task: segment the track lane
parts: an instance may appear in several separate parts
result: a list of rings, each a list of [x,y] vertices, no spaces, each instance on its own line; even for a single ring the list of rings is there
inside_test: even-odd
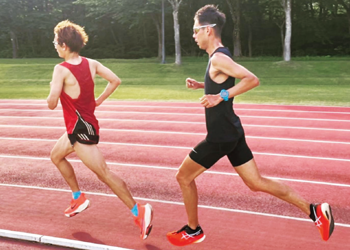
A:
[[[267,119],[265,118],[260,118],[263,119]],[[236,248],[239,249],[243,249],[241,248]],[[183,154],[182,159],[184,156]],[[276,159],[275,156],[274,159]],[[245,227],[245,226],[246,225],[242,226]],[[217,226],[214,227],[217,228]],[[347,244],[346,242],[345,246]],[[308,249],[310,249],[309,247]],[[340,247],[339,249],[341,249]],[[60,113],[60,115],[61,115],[61,114]],[[153,117],[153,116],[152,115],[152,117]],[[249,119],[250,119],[250,118],[249,117]],[[34,144],[34,146],[35,146],[35,145]],[[1,152],[1,151],[0,150],[0,152]],[[208,196],[209,198],[209,195]],[[183,214],[183,211],[182,212]],[[211,215],[212,215],[212,214],[211,213]],[[260,228],[260,225],[259,226]],[[333,237],[334,237],[334,236],[333,235]],[[332,239],[333,239],[333,238],[332,237]],[[248,241],[249,241],[249,240],[248,239]],[[254,243],[255,243],[255,242],[254,241]],[[202,245],[201,244],[201,246],[202,246]],[[283,248],[283,247],[282,246],[282,248]],[[270,247],[270,249],[271,249],[271,248]],[[286,248],[285,247],[285,249],[286,249]],[[322,248],[321,247],[321,249],[322,249]],[[337,249],[338,249],[338,248],[337,247]]]
[[[307,127],[276,126],[244,124],[245,134],[248,136],[281,137],[298,139],[321,140],[328,140],[342,142],[350,142],[350,127],[348,130],[334,129],[325,129],[314,127],[307,128]],[[162,123],[158,122],[134,120],[100,120],[99,123],[102,130],[107,129],[124,129],[154,131],[196,133],[206,134],[206,128],[204,123],[192,123],[194,124],[164,122]],[[64,128],[64,123],[63,119],[49,119],[42,117],[36,119],[30,118],[0,117],[0,128],[15,128],[24,129],[28,126],[35,126],[39,129],[46,126],[53,127],[60,127]],[[40,125],[37,124],[40,119]]]
[[[350,159],[349,151],[350,153],[350,142],[344,142],[313,140],[304,140],[300,139],[286,138],[251,136],[247,135],[246,139],[248,144],[252,151],[281,154],[300,155],[316,157],[323,157],[345,159]],[[133,131],[123,130],[117,131],[105,129],[100,132],[101,138],[101,143],[107,143],[111,142],[120,143],[127,143],[139,145],[144,145],[169,146],[170,149],[178,147],[187,147],[189,150],[195,146],[201,141],[205,139],[205,133],[189,133],[185,134],[181,133],[174,133],[174,134],[162,132],[157,133],[156,131],[150,132],[140,130],[138,131]],[[7,127],[9,128],[2,128],[3,133],[8,134],[8,137],[23,138],[34,138],[46,140],[47,139],[58,139],[64,132],[64,128],[56,129],[42,129],[28,127],[23,129],[19,128],[15,129]],[[0,140],[4,137],[0,136]]]
[[[227,175],[223,175],[207,172],[196,179],[199,195],[199,204],[204,205],[242,210],[303,218],[308,218],[303,213],[293,206],[264,193],[255,193],[249,190],[238,176]],[[182,202],[182,198],[175,177],[176,170],[147,168],[130,165],[126,166],[114,164],[109,164],[109,167],[119,176],[126,181],[130,189],[134,196],[155,199]],[[1,166],[1,172],[6,171],[6,176],[0,177],[1,183],[36,186],[38,184],[42,187],[68,189],[68,187],[53,164],[47,158],[42,160],[22,159],[15,160],[11,159],[4,159],[7,167],[7,171]],[[349,192],[350,184],[346,187],[284,181],[295,190],[303,197],[310,202],[327,202],[331,204],[333,208],[335,218],[338,223],[350,224],[350,206],[345,198]],[[105,192],[111,194],[110,190],[98,180],[96,176],[80,162],[74,161],[73,163],[78,176],[81,189],[92,192]],[[36,170],[35,178],[28,178],[28,176],[33,176],[33,169]],[[337,196],[331,195],[337,192]],[[23,167],[25,164],[28,168]]]
[[[15,197],[5,198],[5,206],[9,208],[0,219],[2,226],[9,230],[25,231],[29,230],[33,233],[42,234],[71,239],[76,239],[96,243],[119,246],[139,250],[148,249],[179,249],[170,245],[165,239],[165,233],[179,228],[186,222],[183,205],[167,204],[159,202],[151,202],[158,214],[154,219],[154,228],[150,237],[145,241],[139,240],[137,228],[133,224],[130,213],[122,204],[113,197],[89,194],[92,206],[83,213],[70,219],[63,217],[62,212],[70,194],[57,191],[39,190],[33,189],[29,190],[12,187],[0,187],[0,191],[7,196],[16,193]],[[299,221],[226,211],[202,208],[198,208],[201,219],[201,224],[207,236],[204,242],[200,245],[200,249],[206,250],[219,249],[255,249],[291,249],[298,248],[311,249],[315,247],[322,250],[331,249],[346,250],[350,244],[349,234],[350,228],[336,227],[337,233],[327,242],[322,242],[315,226],[310,222]],[[186,246],[186,249],[198,249],[199,245]],[[34,203],[31,197],[46,197],[46,199],[39,199]],[[46,227],[48,221],[56,227]],[[41,207],[53,204],[43,211]],[[218,232],[218,228],[229,228],[229,230],[222,230]],[[13,224],[12,221],[21,221],[22,223]],[[22,205],[16,207],[18,203]]]
[[[338,112],[330,113],[320,113],[311,111],[299,112],[293,112],[262,110],[238,110],[236,115],[243,117],[271,117],[272,120],[275,117],[279,117],[295,119],[295,118],[314,119],[341,120],[345,120],[350,122],[349,113],[342,113]],[[122,108],[118,108],[106,106],[101,108],[97,107],[95,113],[100,114],[106,113],[119,115],[122,114],[131,114],[135,116],[142,115],[147,115],[151,116],[156,115],[171,116],[188,116],[188,115],[204,117],[204,109],[187,109],[181,110],[175,109],[171,109],[164,107],[162,109],[158,108],[150,108],[145,110],[141,110],[137,107]],[[46,107],[42,106],[37,107],[27,106],[19,109],[15,107],[0,107],[0,112],[11,112],[18,111],[24,113],[29,113],[35,111],[40,113],[53,112],[62,112],[62,107],[57,107],[54,111],[50,110]]]
[[[297,178],[297,176],[306,176],[305,179],[317,181],[325,181],[345,184],[350,183],[350,176],[344,175],[349,169],[349,160],[333,160],[282,156],[272,155],[255,152],[254,155],[260,170],[263,175],[286,178]],[[109,161],[124,163],[141,164],[172,167],[177,168],[181,163],[186,155],[190,152],[190,148],[184,148],[170,149],[162,147],[152,147],[132,145],[115,145],[108,144],[101,142],[99,146],[105,158]],[[41,140],[18,140],[0,140],[4,142],[0,144],[0,153],[11,155],[23,155],[27,156],[31,155],[41,157],[49,157],[50,152],[54,145],[57,139],[43,141]],[[225,156],[212,168],[218,171],[227,172],[232,172],[232,167]]]
[[[236,101],[233,105],[235,109],[248,109],[271,110],[298,111],[308,111],[331,112],[350,112],[350,107],[330,106],[290,105],[268,104],[254,104],[236,103]],[[161,101],[127,101],[119,100],[121,101],[116,101],[106,100],[103,106],[130,107],[137,107],[141,108],[154,107],[163,108],[161,107],[178,108],[194,108],[203,107],[197,102],[191,102]],[[47,106],[46,100],[33,100],[28,99],[24,100],[18,99],[2,99],[0,102],[1,105],[18,106],[28,105],[33,106]]]
[[[241,115],[240,118],[243,124],[279,126],[310,127],[315,127],[316,122],[318,128],[343,129],[349,130],[350,124],[350,120],[343,120],[308,118],[289,117],[265,116],[249,116]],[[118,120],[133,120],[167,122],[180,122],[185,124],[194,123],[199,123],[201,124],[205,122],[203,114],[185,114],[185,118],[182,114],[173,115],[175,114],[158,114],[154,113],[152,114],[136,113],[118,112],[112,113],[107,111],[105,112],[96,112],[96,115],[99,120],[104,119],[112,119],[109,121]],[[39,111],[34,109],[30,111],[8,110],[0,110],[0,116],[7,116],[26,117],[30,116],[35,117],[35,116],[51,118],[49,117],[62,118],[62,110],[56,110],[52,111],[46,110]]]

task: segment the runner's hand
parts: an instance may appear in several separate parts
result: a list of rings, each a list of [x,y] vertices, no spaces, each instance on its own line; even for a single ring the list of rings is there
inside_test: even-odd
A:
[[[197,89],[200,88],[200,83],[195,80],[191,78],[187,78],[186,80],[186,84],[187,88],[193,89]]]
[[[100,106],[102,103],[99,99],[96,99],[96,107]]]
[[[205,95],[200,98],[200,104],[206,108],[210,108],[215,106],[219,104],[224,99],[218,94],[216,95]]]

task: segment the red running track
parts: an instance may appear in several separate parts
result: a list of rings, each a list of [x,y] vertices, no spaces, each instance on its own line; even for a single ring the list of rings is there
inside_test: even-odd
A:
[[[0,191],[5,194],[5,205],[8,209],[3,214],[1,221],[2,226],[9,230],[13,230],[47,235],[121,247],[131,249],[145,249],[149,250],[166,249],[180,249],[170,245],[165,239],[165,232],[174,230],[174,227],[181,227],[185,219],[183,206],[175,204],[165,204],[153,201],[152,204],[157,214],[154,219],[154,228],[150,237],[145,241],[138,240],[138,231],[131,218],[130,212],[116,199],[109,196],[89,195],[92,204],[90,208],[83,213],[72,218],[65,218],[62,213],[66,200],[70,197],[69,193],[63,194],[57,191],[35,190],[28,191],[24,188],[10,187],[0,187]],[[350,242],[348,235],[350,228],[338,227],[332,238],[327,242],[323,242],[319,239],[319,235],[313,225],[309,222],[247,214],[204,208],[199,208],[199,214],[203,218],[202,226],[207,236],[206,240],[199,245],[189,246],[185,249],[201,249],[205,250],[220,249],[319,249],[323,250],[330,249],[348,249]],[[46,198],[33,201],[32,197],[44,197]],[[14,225],[13,221],[22,221]]]
[[[348,249],[350,245],[348,238],[350,221],[350,206],[344,197],[349,195],[350,181],[347,172],[350,160],[347,154],[349,147],[349,108],[258,105],[235,105],[237,112],[241,117],[244,125],[249,122],[245,128],[248,140],[262,173],[267,176],[281,178],[310,201],[327,201],[332,205],[337,224],[335,232],[328,243],[322,242],[315,227],[309,222],[278,218],[280,214],[306,220],[306,216],[293,207],[265,194],[251,192],[234,173],[225,159],[219,161],[215,167],[197,179],[201,204],[213,207],[235,209],[239,211],[228,211],[200,208],[201,223],[208,238],[198,246],[202,249],[293,249],[298,248],[315,249]],[[119,232],[122,236],[104,225],[116,219],[115,213],[126,209],[120,203],[106,212],[95,209],[92,216],[86,211],[87,218],[81,220],[72,228],[76,231],[82,228],[91,230],[87,234],[61,233],[60,227],[68,227],[64,218],[56,215],[62,211],[70,198],[58,191],[35,190],[19,187],[0,186],[7,194],[22,192],[26,199],[19,197],[29,216],[11,220],[29,221],[13,228],[0,220],[6,229],[36,233],[43,228],[48,220],[55,221],[53,228],[44,232],[54,236],[137,249],[173,249],[164,238],[167,231],[179,228],[186,222],[183,206],[165,202],[181,202],[181,196],[174,177],[177,167],[191,148],[205,136],[205,129],[203,111],[199,104],[147,102],[107,102],[105,107],[100,107],[97,112],[102,129],[100,147],[112,169],[125,180],[136,197],[160,200],[150,202],[156,207],[157,226],[147,241],[141,242],[130,232]],[[47,111],[43,101],[26,101],[26,105],[16,106],[21,100],[0,100],[0,107],[0,160],[1,183],[59,188],[66,189],[66,185],[48,158],[50,150],[63,131],[62,111]],[[82,189],[99,193],[110,192],[81,163],[74,163]],[[40,202],[34,196],[41,196],[39,192],[46,192],[59,201],[50,213],[35,217],[33,206]],[[134,227],[126,215],[118,220],[118,228]],[[99,212],[107,218],[87,225],[86,220],[95,219]],[[269,217],[256,214],[246,214],[241,211],[259,212],[273,215]],[[11,207],[8,212],[10,217],[21,213]],[[99,201],[93,203],[100,204],[101,196],[90,194]],[[103,198],[111,201],[116,199],[108,196]],[[114,236],[103,237],[112,231]],[[31,225],[34,217],[37,224]],[[173,135],[174,131],[183,133]]]
[[[350,140],[350,130],[333,128],[318,128],[312,127],[292,126],[264,125],[244,124],[246,134],[250,136],[267,136],[279,138],[286,135],[290,138],[298,139],[321,140],[327,140],[331,139],[333,141],[346,142]],[[205,134],[206,130],[204,122],[188,123],[176,123],[169,121],[164,121],[154,120],[156,121],[138,120],[114,119],[100,119],[99,123],[102,129],[107,131],[113,129],[147,130],[156,131],[163,131],[167,132],[170,125],[173,132],[178,133],[180,132]],[[61,127],[64,131],[64,125],[63,118],[59,117],[54,117],[54,119],[47,119],[47,117],[28,117],[20,116],[16,117],[12,116],[0,117],[0,128],[11,128],[15,123],[17,127],[22,126],[31,126],[38,127],[38,120],[40,120],[40,126],[47,126],[56,128]],[[337,123],[334,127],[338,127]]]
[[[350,160],[347,153],[350,148],[350,144],[332,143],[320,143],[316,141],[283,141],[283,138],[252,138],[248,136],[248,142],[253,151],[257,152],[256,157],[263,173],[269,176],[278,176],[288,178],[292,178],[298,171],[299,175],[309,176],[308,179],[319,180],[318,176],[324,176],[324,181],[330,181],[340,183],[349,183],[349,176],[342,174],[348,170],[348,164]],[[141,164],[146,161],[147,164],[171,166],[178,167],[184,156],[190,151],[191,145],[195,145],[205,137],[201,134],[196,135],[192,134],[176,134],[176,136],[160,133],[152,133],[141,131],[120,131],[114,132],[103,130],[101,132],[101,142],[100,146],[109,148],[109,150],[104,150],[107,158],[113,161],[124,162],[131,162],[137,164]],[[49,154],[48,149],[52,148],[56,140],[64,132],[63,128],[57,127],[44,128],[39,130],[40,127],[10,128],[3,128],[2,131],[7,134],[9,138],[0,140],[7,142],[2,144],[2,152],[10,154],[15,154],[19,150],[26,155],[36,154],[38,156],[45,156]],[[215,166],[215,170],[226,171],[231,171],[231,167],[227,160],[223,159],[220,163]],[[311,168],[306,168],[307,162],[316,164],[320,170],[316,172]],[[22,145],[18,147],[18,141],[12,142],[13,138],[19,138]],[[145,158],[145,154],[156,150],[157,154],[150,154]],[[39,145],[35,147],[27,147],[28,143],[32,145]],[[102,138],[108,138],[109,142],[104,142]],[[331,167],[332,175],[327,174]],[[293,159],[294,155],[301,156]],[[304,147],[299,147],[301,142]],[[330,160],[322,160],[327,157]],[[34,138],[35,142],[29,139]],[[39,142],[39,137],[43,140]],[[43,142],[45,146],[40,146]],[[309,156],[314,158],[304,158]],[[167,149],[161,146],[167,146]],[[273,154],[281,154],[278,156]]]

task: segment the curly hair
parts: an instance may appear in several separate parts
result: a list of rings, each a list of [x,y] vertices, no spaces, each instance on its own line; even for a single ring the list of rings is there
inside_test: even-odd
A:
[[[68,20],[66,20],[58,23],[54,29],[55,36],[56,34],[58,38],[58,44],[61,45],[64,43],[69,47],[70,51],[79,53],[81,49],[85,46],[88,41],[88,36],[85,31],[84,28]]]

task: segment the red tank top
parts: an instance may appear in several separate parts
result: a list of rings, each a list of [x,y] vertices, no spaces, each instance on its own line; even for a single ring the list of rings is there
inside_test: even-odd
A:
[[[96,132],[96,135],[99,135],[99,127],[98,122],[94,114],[95,109],[96,105],[94,93],[94,82],[91,76],[88,59],[81,57],[82,60],[80,64],[76,65],[71,64],[63,61],[60,65],[67,68],[74,76],[78,82],[80,87],[80,94],[77,99],[73,99],[63,91],[61,92],[60,99],[63,111],[66,128],[68,134],[72,134],[80,116],[83,120],[91,124],[94,128]]]

